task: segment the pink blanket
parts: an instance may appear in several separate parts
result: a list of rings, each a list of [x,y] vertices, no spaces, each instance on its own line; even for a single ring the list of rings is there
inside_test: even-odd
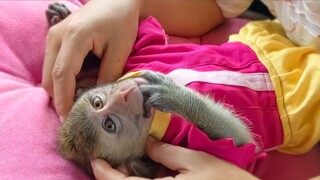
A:
[[[57,131],[60,124],[59,120],[51,104],[52,103],[46,92],[41,88],[41,76],[44,53],[45,37],[48,29],[45,16],[45,9],[47,8],[49,1],[0,1],[0,108],[0,175],[1,179],[91,179],[84,172],[73,163],[63,159],[59,153],[56,145],[57,137]],[[204,38],[185,39],[181,38],[170,38],[169,43],[176,43],[187,42],[191,43],[218,44],[226,41],[229,33],[238,31],[239,26],[233,26],[238,27],[226,30],[220,27],[215,30],[215,33],[204,36]],[[73,0],[68,1],[61,1],[74,10],[81,6],[81,1]],[[239,20],[237,25],[242,25],[246,21]],[[213,34],[220,34],[220,35],[213,41]],[[228,21],[227,26],[232,27],[232,21]],[[265,175],[265,171],[259,171],[259,175]],[[308,160],[313,160],[314,155]],[[269,169],[266,165],[264,169]]]
[[[65,160],[60,156],[56,146],[57,132],[60,122],[52,106],[48,95],[41,86],[41,80],[42,66],[44,57],[45,37],[48,29],[45,16],[45,9],[47,8],[49,1],[0,1],[0,47],[1,51],[0,56],[0,118],[0,154],[1,158],[0,163],[0,175],[1,179],[88,179],[86,174],[72,163]],[[74,9],[82,4],[75,0],[69,2],[65,2],[69,7]]]

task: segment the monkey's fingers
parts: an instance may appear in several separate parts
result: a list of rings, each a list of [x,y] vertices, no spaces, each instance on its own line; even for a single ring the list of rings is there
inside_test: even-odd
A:
[[[153,107],[159,110],[164,111],[164,106],[168,104],[168,101],[167,103],[163,97],[162,99],[162,94],[167,94],[161,85],[140,85],[139,88],[144,98],[144,106],[145,110],[150,110],[152,106]]]
[[[56,3],[52,3],[54,4],[50,4],[48,8],[50,10],[56,11],[60,16],[62,21],[64,19],[67,17],[67,16],[71,14],[71,12],[64,4]]]
[[[150,71],[145,71],[141,76],[141,78],[143,78],[149,82],[151,84],[164,84],[162,83],[166,77],[163,74]]]
[[[66,18],[67,16],[71,14],[71,11],[63,4],[55,3],[48,5],[48,8],[45,13],[46,13],[47,22],[48,22],[50,27],[60,22]]]

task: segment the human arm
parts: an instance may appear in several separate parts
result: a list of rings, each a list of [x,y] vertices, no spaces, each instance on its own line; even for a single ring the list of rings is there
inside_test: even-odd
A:
[[[111,81],[120,77],[125,62],[130,53],[136,37],[137,30],[140,4],[142,0],[119,0],[115,1],[111,0],[91,0],[83,7],[69,16],[65,20],[50,28],[47,38],[42,85],[54,99],[56,109],[59,115],[65,116],[72,107],[74,98],[76,83],[76,77],[79,73],[85,57],[90,50],[99,57],[102,61],[101,65],[99,69],[98,82],[104,82]]]
[[[225,161],[215,157],[203,152],[197,151],[192,150],[181,147],[168,144],[149,138],[149,140],[146,147],[146,151],[150,158],[159,163],[174,171],[177,171],[179,174],[174,177],[170,177],[158,178],[161,179],[257,179],[256,177],[234,165]],[[110,167],[107,162],[100,159],[96,159],[91,162],[93,170],[95,176],[98,180],[117,179],[131,179],[142,180],[145,178],[135,177],[129,177],[124,173]]]
[[[215,0],[194,0],[190,1],[172,0],[168,1],[154,0],[120,0],[116,1],[112,0],[91,0],[86,5],[67,17],[66,19],[50,28],[47,39],[45,58],[43,69],[43,77],[42,84],[49,94],[54,100],[56,109],[59,115],[64,116],[68,113],[73,104],[77,83],[76,78],[79,73],[86,55],[91,51],[101,59],[101,63],[97,79],[98,83],[103,83],[114,80],[120,77],[125,63],[131,51],[136,37],[139,17],[143,19],[151,15],[159,20],[168,34],[183,36],[194,36],[203,34],[224,21]]]

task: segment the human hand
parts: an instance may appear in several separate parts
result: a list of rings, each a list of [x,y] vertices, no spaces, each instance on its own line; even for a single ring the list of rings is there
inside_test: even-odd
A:
[[[80,71],[85,57],[90,50],[102,60],[99,70],[98,77],[98,83],[106,82],[117,79],[121,74],[125,63],[131,51],[136,38],[138,25],[139,16],[140,0],[91,0],[84,6],[77,11],[67,17],[66,19],[50,28],[47,38],[46,44],[45,59],[43,69],[43,74],[42,85],[54,100],[57,113],[61,116],[67,115],[73,105],[76,85],[76,77]]]
[[[252,175],[236,166],[230,163],[225,161],[203,152],[197,151],[192,150],[181,147],[168,144],[149,138],[146,148],[146,152],[150,157],[153,160],[178,173],[175,177],[169,177],[157,178],[160,179],[226,179],[257,179]],[[95,177],[99,180],[116,179],[144,180],[146,178],[134,177],[129,177],[124,173],[112,168],[108,163],[100,159],[95,159],[91,163]]]

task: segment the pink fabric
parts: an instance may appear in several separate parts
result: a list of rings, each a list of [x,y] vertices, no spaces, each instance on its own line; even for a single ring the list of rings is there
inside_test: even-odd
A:
[[[50,179],[54,180],[59,179],[89,179],[89,177],[79,168],[72,163],[62,158],[57,148],[57,134],[60,123],[59,119],[51,106],[51,101],[47,94],[41,86],[41,77],[45,43],[45,37],[48,30],[45,15],[45,11],[48,5],[49,1],[0,1],[0,77],[0,157],[0,179]],[[71,8],[74,9],[81,5],[77,0],[72,1],[62,1]]]
[[[44,12],[48,5],[49,1],[28,1],[0,1],[0,107],[0,175],[1,179],[71,179],[92,179],[73,163],[65,160],[61,157],[57,149],[56,143],[59,124],[59,120],[51,105],[51,101],[46,92],[40,87],[42,66],[44,55],[45,36],[47,31],[47,26]],[[318,145],[313,151],[303,156],[295,157],[301,159],[297,164],[302,165],[307,168],[295,168],[289,165],[295,164],[296,161],[289,161],[290,157],[284,158],[276,152],[273,152],[275,159],[267,160],[261,162],[263,168],[256,172],[261,177],[269,177],[272,175],[281,177],[282,172],[286,169],[296,176],[290,177],[310,177],[318,172],[320,154],[318,153],[320,149]],[[67,1],[60,1],[66,4],[70,8],[75,9],[81,6],[81,3],[76,0],[71,0]],[[213,34],[208,33],[203,40],[198,43],[210,42],[214,43],[216,39]],[[236,23],[227,25],[226,29],[231,28],[233,24],[239,29],[239,24]],[[280,168],[272,162],[279,163],[283,163]],[[181,39],[180,43],[188,40],[186,39]],[[79,1],[84,2],[87,0],[80,0]]]
[[[305,154],[301,155],[295,155],[285,154],[275,151],[269,152],[267,158],[258,161],[253,171],[253,175],[254,174],[262,179],[266,179],[266,180],[270,179],[281,180],[305,180],[309,179],[313,177],[320,176],[320,144],[318,143],[315,147]]]
[[[205,44],[216,45],[220,45],[228,41],[229,37],[230,34],[234,34],[238,33],[240,27],[241,27],[250,21],[248,19],[236,18],[232,18],[234,19],[230,19],[221,25],[220,25],[212,30],[208,33],[200,37],[186,38],[174,36],[170,36],[168,39],[168,43],[171,44]]]
[[[253,51],[247,46],[240,43],[226,43],[219,46],[207,45],[182,44],[176,45],[166,45],[166,37],[158,23],[153,18],[149,18],[148,20],[140,24],[138,38],[132,56],[129,58],[125,67],[124,74],[128,71],[149,70],[158,71],[167,74],[178,69],[189,69],[198,72],[208,72],[223,71],[236,72],[242,74],[267,74],[267,69],[262,65]],[[245,87],[235,85],[236,83],[230,85],[202,82],[201,80],[186,84],[191,88],[201,93],[214,97],[215,100],[231,106],[244,118],[249,120],[251,125],[252,131],[256,134],[262,136],[263,148],[268,149],[276,147],[282,143],[282,128],[277,109],[275,94],[273,90],[258,91]],[[262,78],[260,83],[265,85],[266,79]],[[180,78],[185,78],[181,73]]]
[[[265,154],[263,153],[255,154],[256,147],[257,146],[251,143],[244,145],[239,148],[235,146],[233,139],[224,138],[214,141],[208,138],[208,136],[199,129],[179,116],[173,116],[171,120],[168,128],[165,135],[162,140],[163,141],[171,144],[178,145],[191,149],[205,152],[211,154],[228,161],[244,169],[251,170],[257,159],[264,158]],[[256,138],[260,138],[259,136]]]
[[[170,75],[178,69],[189,69],[198,72],[212,72],[221,71],[236,72],[242,74],[265,74],[268,76],[266,68],[262,65],[253,51],[247,46],[240,43],[226,43],[220,46],[187,44],[171,45],[166,45],[166,38],[161,28],[155,19],[149,18],[148,20],[140,24],[138,38],[132,56],[129,58],[125,67],[125,72],[130,71],[146,70],[159,71]],[[263,149],[273,148],[282,143],[282,129],[276,103],[276,99],[274,91],[256,91],[246,87],[238,86],[234,84],[220,84],[204,82],[201,79],[190,83],[187,86],[203,94],[208,95],[218,101],[231,106],[243,118],[248,120],[253,133],[259,135],[255,135],[256,139]],[[164,141],[198,150],[201,150],[227,160],[243,168],[249,168],[249,165],[255,163],[255,158],[260,157],[255,155],[255,144],[249,144],[239,148],[236,147],[232,139],[224,139],[217,141],[212,141],[200,130],[178,116],[173,116],[168,129],[163,139]],[[178,74],[178,78],[185,79],[184,74]],[[266,79],[262,78],[260,83],[265,85]]]

